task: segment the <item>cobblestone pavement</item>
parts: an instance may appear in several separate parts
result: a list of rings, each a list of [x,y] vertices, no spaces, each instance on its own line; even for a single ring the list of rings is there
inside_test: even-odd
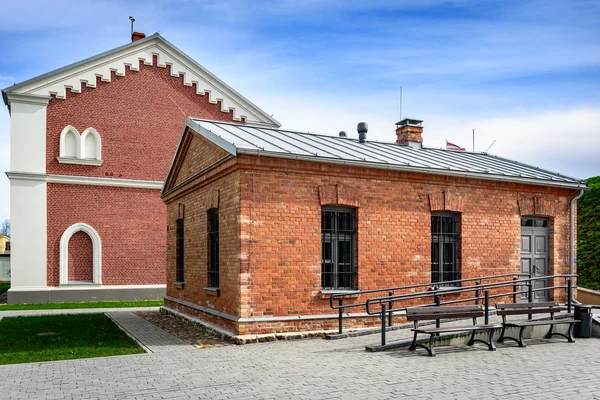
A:
[[[332,341],[313,339],[232,346],[199,350],[189,346],[172,346],[166,351],[137,355],[14,365],[0,367],[0,398],[5,399],[288,399],[367,399],[408,398],[463,399],[502,398],[506,399],[599,398],[598,385],[600,378],[600,339],[578,339],[573,345],[561,340],[528,340],[528,348],[519,348],[512,344],[499,344],[496,352],[464,346],[438,348],[438,357],[430,358],[403,350],[374,353],[365,352],[364,345],[377,343],[379,337],[375,335]]]

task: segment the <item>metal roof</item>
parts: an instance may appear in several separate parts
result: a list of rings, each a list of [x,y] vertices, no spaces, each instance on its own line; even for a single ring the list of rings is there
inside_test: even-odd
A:
[[[534,184],[538,185],[574,188],[587,188],[586,182],[582,180],[485,153],[479,153],[423,147],[419,148],[395,143],[372,141],[359,143],[358,138],[342,137],[285,130],[188,118],[187,126],[232,154],[252,154],[270,157],[305,160],[310,161],[425,173]]]

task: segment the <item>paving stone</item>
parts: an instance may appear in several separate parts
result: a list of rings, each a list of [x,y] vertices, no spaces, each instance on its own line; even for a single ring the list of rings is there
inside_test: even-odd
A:
[[[485,398],[533,399],[566,397],[583,399],[600,397],[597,386],[600,379],[600,339],[579,339],[570,345],[561,339],[543,340],[528,340],[528,348],[519,348],[513,343],[499,344],[496,352],[462,346],[439,348],[438,357],[430,358],[402,349],[377,353],[365,352],[365,345],[378,343],[379,335],[358,337],[333,341],[313,339],[199,349],[184,343],[130,312],[118,311],[109,313],[112,318],[153,352],[147,354],[52,362],[0,366],[0,399],[67,399],[76,398],[99,399],[182,399],[199,398],[222,399],[269,399],[292,398],[296,399],[335,398],[381,399],[405,397],[442,399]]]

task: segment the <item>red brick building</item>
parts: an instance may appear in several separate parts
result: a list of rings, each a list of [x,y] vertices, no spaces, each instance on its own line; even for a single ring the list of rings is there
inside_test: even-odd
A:
[[[131,43],[4,89],[2,94],[11,114],[11,170],[7,172],[11,186],[12,260],[11,288],[8,294],[9,303],[24,302],[160,298],[165,294],[166,267],[166,208],[160,198],[160,192],[187,116],[192,115],[213,120],[278,127],[276,121],[158,34],[144,38],[143,34],[134,33]]]
[[[161,196],[167,205],[167,293],[165,307],[241,335],[247,334],[335,328],[337,321],[329,305],[329,294],[508,273],[567,274],[570,268],[570,204],[585,186],[583,181],[483,153],[452,151],[422,147],[422,121],[404,119],[397,125],[396,142],[384,143],[366,140],[366,130],[355,138],[318,135],[189,118]],[[346,324],[364,324],[364,314],[354,313]],[[355,301],[365,301],[364,294]]]

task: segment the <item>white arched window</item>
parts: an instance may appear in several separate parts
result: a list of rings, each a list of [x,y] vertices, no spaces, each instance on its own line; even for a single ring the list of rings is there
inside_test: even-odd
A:
[[[80,136],[78,131],[74,127],[70,126],[65,127],[61,133],[60,140],[60,157],[65,158],[80,158]]]
[[[100,136],[96,130],[92,128],[88,128],[81,134],[82,146],[82,158],[86,159],[90,159],[101,160],[101,141]]]
[[[60,240],[60,274],[59,281],[61,285],[69,283],[69,258],[68,253],[69,245],[69,241],[74,234],[80,231],[84,232],[91,238],[93,250],[93,279],[92,283],[97,284],[101,284],[101,240],[97,232],[90,226],[84,223],[76,223],[65,230]]]
[[[75,136],[76,134],[72,132],[68,132],[66,135],[65,140],[65,145],[64,156],[67,157],[73,158],[77,158],[77,151],[79,147],[77,141],[77,137]]]
[[[80,135],[77,129],[69,125],[63,129],[60,138],[60,145],[59,156],[57,159],[60,163],[71,164],[78,164],[100,166],[103,162],[101,155],[101,139],[99,133],[93,128],[88,128]]]

